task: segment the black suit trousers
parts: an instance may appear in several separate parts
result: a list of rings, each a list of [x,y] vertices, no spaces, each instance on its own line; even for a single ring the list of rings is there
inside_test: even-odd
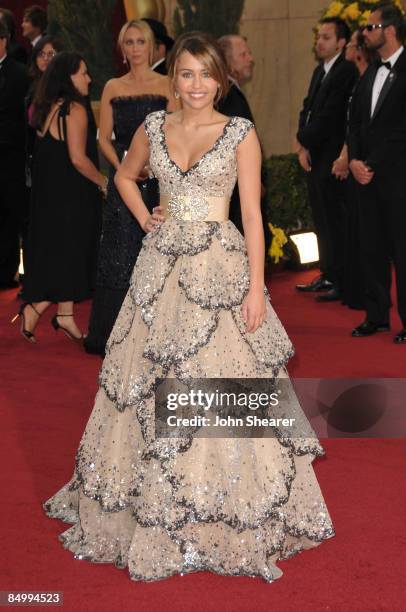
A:
[[[326,278],[340,287],[342,284],[344,264],[344,255],[343,251],[345,219],[344,190],[344,185],[331,174],[332,162],[327,158],[318,161],[313,160],[312,170],[307,176],[309,199],[318,242],[320,265],[321,272]]]
[[[378,323],[389,321],[389,311],[391,304],[390,292],[391,284],[391,261],[394,265],[396,274],[398,310],[402,323],[406,328],[406,242],[405,238],[406,216],[406,186],[403,181],[393,177],[377,176],[369,185],[360,187],[360,238],[362,263],[365,276],[365,299],[367,316],[368,320]],[[399,189],[399,185],[404,185],[404,189]]]
[[[0,284],[7,283],[13,280],[18,270],[20,255],[20,236],[24,236],[26,228],[26,218],[28,213],[27,190],[25,183],[25,156],[24,152],[1,149],[5,161],[0,170]]]

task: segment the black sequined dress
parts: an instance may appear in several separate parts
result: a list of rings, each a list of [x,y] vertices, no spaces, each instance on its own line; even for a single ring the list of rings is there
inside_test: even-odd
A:
[[[106,344],[128,289],[131,274],[142,245],[144,233],[140,226],[120,197],[114,182],[115,169],[111,165],[109,176],[109,185],[103,223],[103,229],[98,262],[97,282],[89,324],[89,331],[85,343],[86,352],[104,355]],[[113,115],[115,141],[114,146],[121,162],[125,152],[129,148],[133,135],[149,113],[158,110],[165,109],[167,105],[167,98],[161,95],[141,95],[135,96],[116,97],[111,100]],[[153,178],[137,183],[145,203],[150,210],[159,201],[159,190],[157,180]]]

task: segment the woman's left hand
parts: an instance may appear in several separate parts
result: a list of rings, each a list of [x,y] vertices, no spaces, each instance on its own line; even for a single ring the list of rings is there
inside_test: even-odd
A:
[[[246,333],[255,333],[265,320],[266,312],[266,301],[263,289],[250,289],[242,304],[242,315],[246,325]]]
[[[162,214],[163,210],[161,206],[157,206],[152,209],[152,215],[149,216],[143,228],[146,233],[149,233],[158,230],[163,222],[165,221],[165,217]]]

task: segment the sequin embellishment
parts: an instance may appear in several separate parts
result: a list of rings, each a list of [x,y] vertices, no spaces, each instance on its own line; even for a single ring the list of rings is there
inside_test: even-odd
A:
[[[193,198],[185,198],[179,197],[171,199],[168,204],[168,211],[172,217],[180,221],[198,221],[203,220],[207,217],[209,210],[209,203],[202,197],[197,196]]]
[[[73,524],[59,539],[78,558],[128,568],[132,580],[153,581],[177,574],[206,570],[229,576],[259,576],[270,583],[283,574],[276,564],[335,535],[311,462],[325,453],[308,424],[304,423],[305,438],[290,439],[284,430],[275,430],[275,438],[231,439],[196,438],[176,439],[155,438],[154,391],[157,377],[200,378],[260,378],[287,377],[284,367],[294,349],[270,302],[266,289],[266,322],[253,334],[247,334],[240,306],[249,290],[249,267],[244,239],[231,222],[206,221],[205,198],[230,196],[236,180],[236,148],[254,125],[246,120],[233,116],[211,150],[185,174],[168,158],[163,137],[164,111],[149,114],[144,125],[150,142],[150,167],[160,182],[161,192],[171,196],[175,214],[168,218],[157,231],[146,236],[131,278],[130,288],[111,335],[100,375],[100,388],[76,455],[75,471],[70,482],[43,505],[47,514]],[[293,390],[288,398],[289,410],[299,421],[305,419]],[[180,202],[193,199],[193,220],[186,222]]]

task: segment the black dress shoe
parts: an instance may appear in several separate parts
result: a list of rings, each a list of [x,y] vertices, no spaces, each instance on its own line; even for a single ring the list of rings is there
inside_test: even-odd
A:
[[[314,292],[329,291],[333,287],[333,283],[326,279],[321,276],[319,276],[310,283],[306,285],[302,284],[296,285],[296,290],[303,292]]]
[[[341,300],[341,294],[338,288],[334,287],[333,287],[323,295],[319,295],[314,299],[318,302],[329,302]]]
[[[379,324],[369,321],[364,321],[362,324],[354,329],[351,334],[354,337],[364,337],[372,335],[378,332],[390,331],[390,325],[387,323],[379,323]]]
[[[394,341],[396,344],[400,344],[405,343],[406,345],[406,328],[404,328],[394,337]]]

